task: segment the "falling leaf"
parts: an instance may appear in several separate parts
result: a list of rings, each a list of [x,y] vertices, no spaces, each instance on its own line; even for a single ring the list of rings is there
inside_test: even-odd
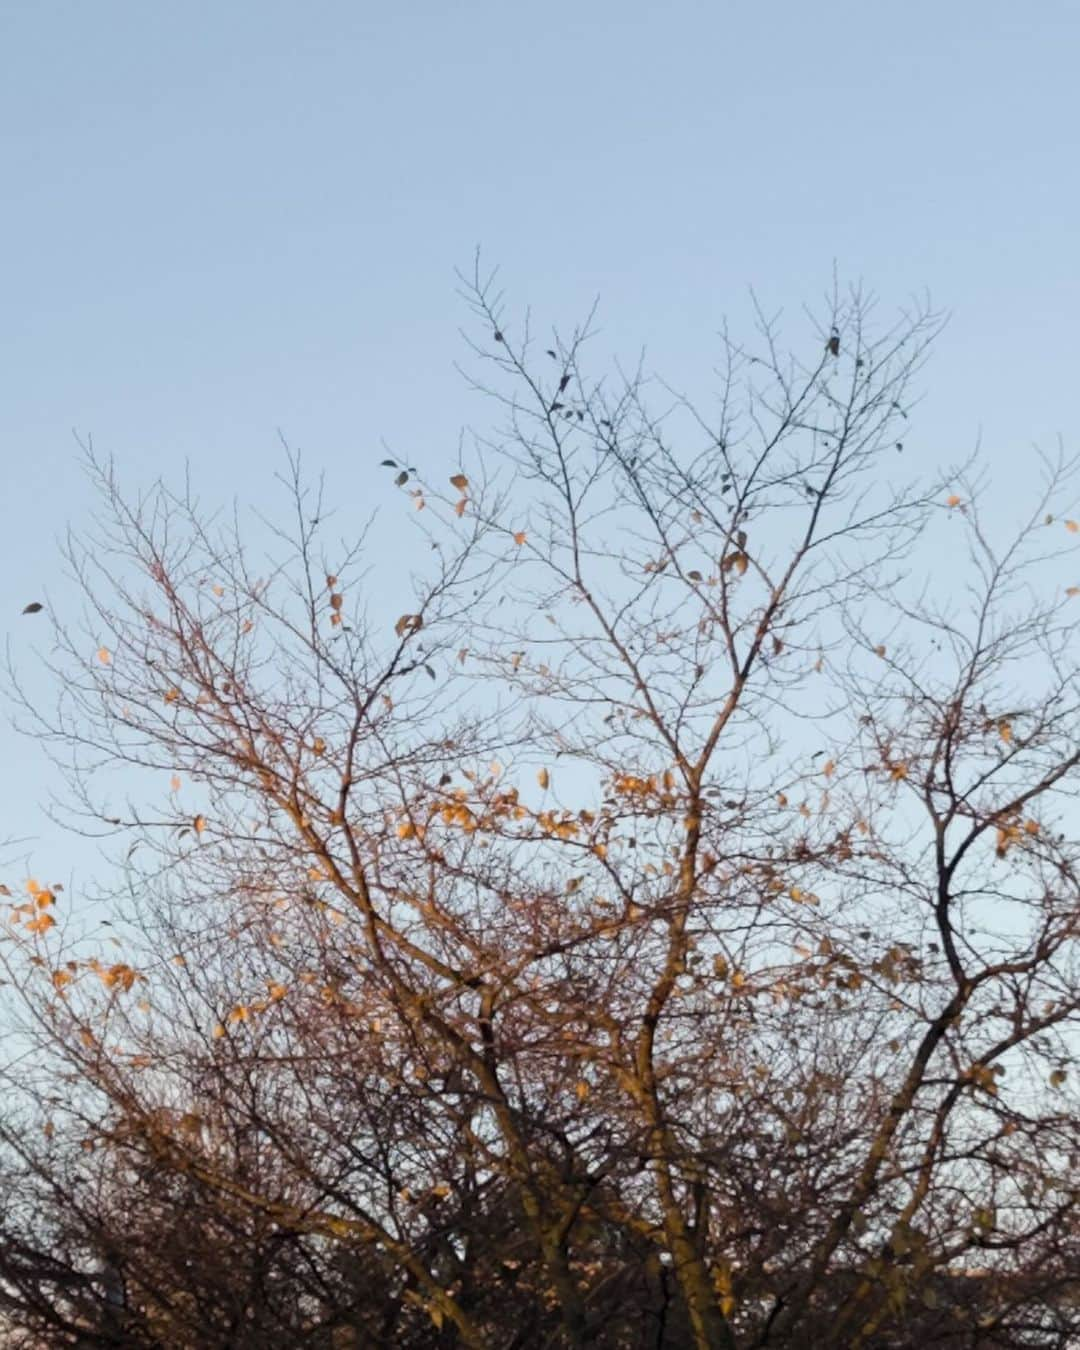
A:
[[[36,614],[42,611],[44,607],[41,602],[31,602],[25,606],[21,612],[24,615]]]
[[[946,505],[951,508],[960,505],[961,501],[960,496],[954,493],[949,496],[946,501]]]
[[[201,814],[194,816],[192,824],[197,835],[201,835],[206,827],[206,818]]]
[[[514,542],[517,546],[521,546],[525,544],[527,537],[526,531],[519,531],[514,533],[513,538]]]
[[[112,659],[110,650],[103,646],[98,649],[97,656],[100,663],[104,665],[109,665]]]
[[[467,476],[462,473],[458,473],[450,477],[449,483],[459,491],[463,493],[467,491],[469,484]]]
[[[538,771],[537,778],[539,786],[544,790],[548,790],[550,779],[549,773],[546,768],[542,768]]]

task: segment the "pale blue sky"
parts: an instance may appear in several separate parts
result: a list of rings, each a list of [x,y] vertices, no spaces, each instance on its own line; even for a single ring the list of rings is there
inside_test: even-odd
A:
[[[451,366],[462,353],[453,273],[480,243],[518,301],[568,328],[600,294],[604,347],[627,355],[647,342],[654,366],[704,397],[722,315],[744,316],[746,287],[754,285],[768,308],[816,299],[832,277],[862,278],[891,303],[925,288],[954,316],[925,380],[928,395],[911,450],[912,462],[957,458],[982,430],[988,466],[1003,503],[1027,476],[1031,442],[1076,444],[1080,269],[1077,259],[1080,6],[1070,0],[757,3],[556,0],[544,5],[318,1],[0,0],[0,438],[6,502],[0,573],[0,628],[19,645],[32,636],[18,610],[45,590],[63,600],[56,535],[89,508],[70,429],[88,433],[136,479],[190,464],[208,499],[261,494],[278,459],[277,427],[329,473],[340,500],[366,515],[386,485],[371,473],[383,438],[416,462],[452,456],[461,423],[486,417]],[[48,781],[37,753],[0,728],[0,837],[42,833],[34,800]]]

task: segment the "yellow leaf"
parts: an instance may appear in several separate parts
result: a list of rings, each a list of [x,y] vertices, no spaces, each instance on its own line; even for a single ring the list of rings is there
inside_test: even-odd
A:
[[[588,1081],[581,1079],[576,1083],[575,1092],[579,1101],[585,1101],[589,1094],[590,1087]]]
[[[111,661],[111,652],[105,647],[103,646],[98,649],[97,656],[100,663],[104,665],[109,665]]]
[[[550,777],[547,768],[542,768],[538,771],[537,778],[540,787],[545,790],[549,787]]]
[[[212,1035],[214,1039],[218,1039],[223,1038],[226,1034],[226,1029],[220,1022],[213,1027]]]
[[[35,918],[26,922],[25,927],[27,931],[36,934],[43,934],[55,925],[56,921],[52,915],[46,912],[40,914]]]
[[[238,1005],[229,1012],[228,1021],[233,1024],[241,1023],[250,1020],[250,1009],[244,1005]]]
[[[463,473],[459,473],[452,476],[449,480],[451,485],[461,492],[465,492],[469,485],[467,477]]]
[[[947,499],[946,503],[948,507],[955,507],[961,504],[961,498],[956,494],[951,494]]]
[[[527,533],[524,531],[516,531],[513,536],[514,543],[518,546],[521,546],[525,544],[527,537]]]
[[[891,766],[890,771],[890,776],[893,781],[900,781],[906,779],[908,775],[908,770],[905,763],[900,762]]]
[[[397,827],[397,837],[404,840],[410,839],[416,836],[416,827],[411,821],[403,821]]]

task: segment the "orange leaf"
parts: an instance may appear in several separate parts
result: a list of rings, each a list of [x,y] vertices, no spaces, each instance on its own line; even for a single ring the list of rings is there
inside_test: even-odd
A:
[[[1003,720],[998,725],[998,732],[1003,742],[1008,743],[1012,740],[1012,730],[1009,722]]]
[[[173,792],[175,792],[179,790],[181,786],[181,778],[175,774],[171,776],[170,787]]]
[[[1080,529],[1080,525],[1077,521],[1069,519],[1064,522],[1067,530],[1072,533],[1077,533]]]
[[[1080,595],[1080,586],[1069,586],[1065,592],[1066,596],[1073,597]]]
[[[951,508],[960,505],[961,499],[958,495],[954,493],[947,498],[946,505]]]
[[[827,778],[831,777],[835,769],[835,760],[829,759],[823,767],[822,771],[825,777]]]
[[[525,544],[527,537],[527,533],[524,531],[518,531],[514,533],[513,538],[515,545],[520,546]]]
[[[549,787],[550,777],[547,768],[542,768],[538,771],[537,778],[540,787],[545,790]]]
[[[461,492],[465,492],[469,485],[466,475],[461,472],[450,477],[449,481],[451,485]]]
[[[56,919],[49,913],[45,912],[33,919],[28,921],[25,925],[26,930],[35,934],[43,934],[56,924]]]
[[[111,662],[111,652],[105,647],[103,646],[98,649],[97,656],[100,663],[104,665],[109,665]]]
[[[455,504],[454,511],[459,518],[463,516],[467,506],[467,498],[463,497]]]
[[[201,835],[205,829],[206,825],[206,819],[201,813],[193,819],[193,828],[197,835]]]

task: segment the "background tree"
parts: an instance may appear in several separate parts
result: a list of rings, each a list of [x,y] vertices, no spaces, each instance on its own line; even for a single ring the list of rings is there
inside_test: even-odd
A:
[[[96,529],[68,546],[86,614],[55,629],[56,706],[22,705],[67,772],[76,820],[107,825],[122,846],[116,893],[72,904],[38,880],[13,899],[8,960],[21,985],[19,1046],[33,1045],[34,1071],[13,1065],[1,1281],[12,1324],[56,1344],[500,1346],[1070,1345],[1079,1333],[1073,1042],[1077,1013],[1077,651],[1062,569],[1076,521],[1058,518],[1076,463],[1041,459],[1031,513],[1002,548],[982,525],[976,463],[904,482],[912,381],[939,323],[923,308],[882,326],[865,294],[837,295],[784,356],[776,324],[762,316],[754,350],[724,339],[720,398],[708,413],[638,373],[596,379],[585,365],[588,327],[548,348],[509,324],[491,281],[470,280],[479,387],[502,409],[502,425],[427,472],[388,458],[381,469],[407,499],[417,535],[412,576],[332,537],[325,500],[290,460],[291,528],[224,521],[163,483],[131,499],[108,464],[88,455],[103,507]],[[946,530],[966,533],[971,567],[960,579],[935,566]]]

